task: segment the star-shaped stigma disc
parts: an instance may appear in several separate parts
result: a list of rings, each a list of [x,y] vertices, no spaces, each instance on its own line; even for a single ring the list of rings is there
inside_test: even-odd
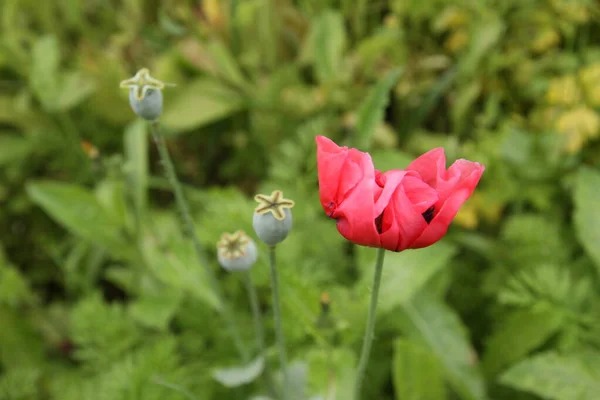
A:
[[[239,230],[236,232],[231,234],[229,233],[223,233],[220,240],[217,244],[217,248],[222,257],[229,259],[235,259],[244,256],[246,247],[250,240],[243,230]]]
[[[292,200],[284,199],[282,191],[276,190],[269,196],[261,194],[256,195],[254,198],[259,204],[255,209],[256,214],[265,214],[271,212],[276,219],[280,221],[284,220],[285,216],[284,208],[291,209],[295,204]]]
[[[161,81],[151,77],[148,68],[142,68],[131,78],[124,80],[120,82],[120,88],[134,88],[134,92],[136,100],[143,100],[149,89],[162,90],[166,86],[172,84],[167,84]]]

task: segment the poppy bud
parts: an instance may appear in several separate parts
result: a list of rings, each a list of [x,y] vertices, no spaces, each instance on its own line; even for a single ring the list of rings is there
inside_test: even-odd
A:
[[[137,115],[147,120],[152,121],[158,119],[162,112],[163,102],[163,97],[161,89],[147,89],[145,94],[140,100],[137,97],[135,88],[131,88],[129,92],[129,102],[132,109]]]
[[[256,243],[241,230],[231,234],[225,233],[221,236],[221,240],[217,244],[218,261],[223,268],[229,271],[240,271],[247,270],[255,264],[258,255]]]
[[[151,77],[148,68],[142,68],[137,72],[135,76],[121,82],[120,87],[129,89],[129,99],[130,105],[135,113],[139,116],[147,120],[153,121],[158,119],[162,112],[163,100],[162,90],[168,85],[161,81]]]
[[[292,227],[292,214],[290,209],[294,206],[294,202],[290,200],[284,199],[281,191],[276,190],[269,196],[260,194],[255,196],[255,200],[260,203],[256,208],[253,217],[253,227],[258,237],[269,246],[273,246],[283,241],[288,235]]]

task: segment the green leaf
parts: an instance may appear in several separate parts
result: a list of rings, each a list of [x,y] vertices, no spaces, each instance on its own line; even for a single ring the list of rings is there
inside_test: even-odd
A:
[[[115,225],[125,228],[130,228],[132,218],[129,212],[127,193],[126,194],[127,186],[123,179],[115,177],[107,177],[107,178],[99,182],[95,188],[95,196],[99,204],[105,212],[107,216],[111,218]]]
[[[195,129],[227,117],[243,109],[244,105],[243,101],[239,93],[225,86],[221,83],[211,78],[201,78],[187,84],[178,93],[174,99],[169,99],[166,103],[164,112],[161,118],[161,122],[173,133],[178,133]]]
[[[60,85],[59,92],[53,106],[53,110],[60,111],[65,111],[77,105],[94,92],[96,86],[94,81],[89,77],[84,77],[80,71],[72,71],[60,77]]]
[[[110,217],[90,191],[76,185],[64,183],[47,181],[45,182],[31,183],[27,185],[27,192],[34,202],[40,206],[55,220],[72,233],[82,238],[98,244],[118,254],[124,255],[127,251],[126,242],[120,232],[121,227]]]
[[[213,378],[223,385],[230,388],[247,384],[257,379],[264,369],[264,358],[261,356],[255,359],[247,365],[239,367],[235,367],[215,369],[212,374]]]
[[[336,348],[332,349],[320,347],[314,347],[304,354],[303,359],[307,360],[309,367],[309,386],[317,393],[329,394],[326,398],[334,399],[333,392],[336,399],[348,399],[352,398],[356,373],[357,356],[350,348]]]
[[[13,307],[26,304],[31,301],[34,297],[28,282],[24,275],[17,269],[9,265],[2,265],[2,260],[0,260],[0,305],[3,304]]]
[[[154,229],[145,235],[141,251],[152,274],[161,282],[171,288],[189,293],[193,297],[214,309],[219,310],[221,306],[220,301],[212,289],[209,280],[206,276],[204,267],[198,264],[198,259],[192,242],[182,235],[178,220],[171,214],[153,214]]]
[[[284,389],[286,393],[286,397],[290,400],[303,400],[307,398],[308,367],[304,362],[295,362],[287,366],[287,385]]]
[[[207,45],[207,51],[210,53],[212,60],[215,64],[216,71],[224,80],[241,88],[247,87],[247,83],[235,59],[231,53],[228,47],[218,40],[212,40]]]
[[[564,320],[563,314],[552,308],[540,308],[536,309],[530,309],[518,310],[510,314],[507,318],[500,322],[498,327],[486,343],[486,352],[483,359],[483,366],[486,373],[490,377],[496,375],[505,367],[520,359],[536,348],[541,345],[559,330]]]
[[[386,171],[394,169],[404,169],[413,161],[414,157],[410,155],[399,150],[383,149],[377,149],[370,152],[374,164],[377,169],[381,171]]]
[[[60,91],[59,88],[59,73],[60,53],[59,44],[57,38],[51,35],[47,35],[40,38],[35,42],[32,51],[32,62],[29,81],[33,91],[46,110],[53,110]]]
[[[505,30],[505,26],[501,18],[497,15],[489,14],[480,17],[479,21],[473,27],[473,40],[471,40],[469,48],[466,54],[461,60],[462,76],[473,76],[476,69],[481,61],[499,42],[502,38]]]
[[[45,355],[45,347],[41,336],[38,329],[32,325],[28,319],[24,318],[22,310],[18,311],[14,311],[4,306],[0,306],[0,325],[2,328],[0,335],[0,367],[7,367],[9,369],[21,367],[32,367],[42,365]]]
[[[39,382],[41,375],[40,371],[36,368],[29,368],[9,368],[7,372],[0,377],[0,399],[4,400],[17,399],[35,399],[39,398]]]
[[[339,12],[331,10],[326,10],[314,20],[311,35],[311,44],[313,52],[313,59],[315,71],[318,79],[321,83],[326,83],[338,80],[341,74],[341,70],[343,66],[343,55],[346,39],[346,30],[344,26],[343,16]]]
[[[167,329],[169,323],[177,311],[183,294],[179,291],[169,290],[165,290],[156,294],[144,294],[139,298],[130,304],[129,311],[132,317],[143,325],[163,331]]]
[[[389,93],[398,80],[403,70],[402,68],[396,68],[390,72],[372,87],[367,96],[361,104],[357,112],[356,136],[354,144],[361,150],[369,150],[372,143],[372,138],[378,124],[383,121],[385,109],[389,103]]]
[[[394,354],[392,364],[392,377],[396,394],[395,398],[399,400],[446,400],[446,391],[443,376],[443,370],[436,356],[427,349],[422,346],[403,339],[398,339],[394,345]]]
[[[131,187],[131,191],[138,225],[143,223],[147,208],[148,169],[148,156],[147,123],[141,119],[137,119],[126,128],[124,136],[124,143],[126,159],[127,160],[125,168],[128,181]]]
[[[427,347],[437,358],[443,367],[445,376],[454,390],[465,400],[480,400],[487,399],[484,381],[477,364],[477,356],[470,344],[466,330],[459,318],[454,311],[440,300],[425,292],[421,292],[410,301],[404,303],[403,307],[405,315],[400,321],[402,329],[410,339]]]
[[[575,186],[574,197],[575,208],[574,215],[574,223],[579,240],[588,254],[595,263],[598,273],[600,274],[600,235],[600,212],[597,206],[600,198],[600,172],[595,169],[586,167],[582,167],[578,173]]]
[[[25,159],[34,149],[33,143],[25,138],[13,135],[5,134],[0,135],[0,166],[3,166],[11,163],[11,162]]]
[[[405,251],[396,253],[390,252],[386,254],[380,291],[378,310],[380,314],[391,312],[394,308],[411,299],[429,280],[433,276],[448,264],[457,251],[456,247],[443,242],[439,242],[429,248],[412,251]],[[369,274],[364,274],[365,279],[371,279]]]
[[[78,302],[72,309],[70,313],[70,336],[77,346],[75,353],[76,358],[89,364],[95,368],[102,368],[119,359],[129,350],[139,343],[143,336],[142,331],[137,327],[132,319],[128,318],[122,303],[115,302],[107,304],[99,293],[93,293]]]
[[[480,82],[476,80],[472,80],[459,88],[457,91],[454,103],[451,111],[453,126],[453,130],[456,132],[462,132],[467,123],[468,118],[473,109],[473,105],[482,93],[482,86]]]
[[[500,382],[505,385],[535,394],[546,399],[559,400],[596,400],[600,391],[600,375],[592,372],[577,354],[561,355],[554,352],[547,352],[525,360],[517,364],[501,376]],[[597,353],[594,358],[600,357]]]

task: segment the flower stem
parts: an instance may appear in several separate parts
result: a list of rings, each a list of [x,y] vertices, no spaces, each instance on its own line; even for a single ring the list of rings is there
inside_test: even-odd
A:
[[[194,226],[194,224],[188,204],[184,196],[182,187],[179,181],[165,141],[160,131],[159,120],[151,122],[151,131],[159,153],[163,166],[165,170],[165,174],[174,192],[177,207],[183,219],[185,229],[191,238],[193,243],[196,254],[200,263],[204,268],[208,279],[214,294],[218,298],[220,306],[220,310],[239,355],[245,363],[249,360],[249,354],[240,337],[239,330],[236,326],[232,313],[222,295],[215,275],[211,268]]]
[[[281,321],[281,309],[279,291],[279,284],[278,273],[276,267],[276,261],[275,246],[269,246],[269,260],[271,277],[273,304],[273,311],[275,323],[275,331],[280,361],[280,365],[283,375],[283,399],[286,399],[287,383],[288,383],[287,376],[287,359],[285,347],[285,343]]]
[[[259,305],[256,289],[253,283],[250,271],[249,270],[245,272],[244,279],[252,311],[255,326],[257,345],[260,355],[266,358],[266,349],[262,319],[262,317]],[[276,398],[277,396],[277,391],[273,382],[268,367],[265,367],[265,378],[270,394]]]
[[[374,277],[370,304],[368,314],[367,323],[359,364],[358,366],[354,392],[354,400],[359,400],[361,395],[362,385],[364,378],[370,355],[373,340],[375,323],[375,317],[378,298],[383,268],[383,262],[385,253],[385,249],[379,247],[377,254]]]
[[[251,274],[249,270],[245,271],[245,275],[244,279],[253,315],[256,333],[256,337],[257,345],[259,352],[264,356],[266,352],[265,346],[263,326],[262,325],[262,318],[259,306],[257,293],[252,281]]]

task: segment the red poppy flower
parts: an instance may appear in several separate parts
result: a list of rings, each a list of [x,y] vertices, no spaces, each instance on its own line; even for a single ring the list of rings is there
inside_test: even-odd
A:
[[[478,183],[485,167],[478,163],[459,158],[448,170],[443,148],[436,148],[418,157],[404,170],[392,170],[383,173],[375,169],[370,155],[352,148],[340,147],[326,137],[318,136],[316,140],[320,201],[328,216],[337,220],[337,230],[347,239],[357,244],[395,251],[429,246],[441,239],[461,206],[471,195]]]

